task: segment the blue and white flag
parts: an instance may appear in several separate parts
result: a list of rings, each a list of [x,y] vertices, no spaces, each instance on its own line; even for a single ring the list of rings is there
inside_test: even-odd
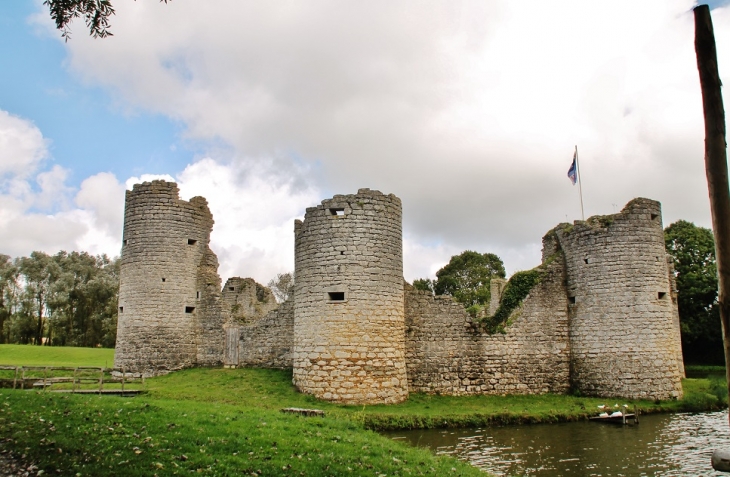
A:
[[[573,161],[571,165],[567,174],[568,177],[571,181],[573,185],[575,185],[577,181],[577,148],[574,154]]]

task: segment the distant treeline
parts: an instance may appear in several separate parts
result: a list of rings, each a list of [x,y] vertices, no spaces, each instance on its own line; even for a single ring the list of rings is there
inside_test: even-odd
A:
[[[61,251],[51,256],[42,252],[32,252],[29,257],[14,258],[0,254],[0,343],[34,344],[59,346],[114,347],[116,337],[119,278],[119,259],[109,259],[106,255],[94,256],[84,252],[69,252]]]

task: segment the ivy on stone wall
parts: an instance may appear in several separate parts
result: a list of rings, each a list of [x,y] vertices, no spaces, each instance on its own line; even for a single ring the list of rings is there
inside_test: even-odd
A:
[[[540,281],[544,272],[542,266],[531,270],[516,272],[509,280],[503,292],[499,306],[494,315],[490,317],[486,317],[482,322],[487,332],[491,334],[498,332],[504,333],[504,328],[512,312],[518,307],[531,291]]]

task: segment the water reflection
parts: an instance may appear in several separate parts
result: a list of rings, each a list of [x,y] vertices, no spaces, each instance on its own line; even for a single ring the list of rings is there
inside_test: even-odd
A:
[[[711,413],[659,415],[642,416],[640,424],[636,426],[621,426],[588,422],[461,430],[398,431],[386,434],[395,439],[403,439],[414,445],[431,448],[437,453],[454,455],[496,475],[562,476],[716,476],[729,475],[714,472],[709,464],[712,451],[718,448],[730,448],[730,430],[726,411]]]

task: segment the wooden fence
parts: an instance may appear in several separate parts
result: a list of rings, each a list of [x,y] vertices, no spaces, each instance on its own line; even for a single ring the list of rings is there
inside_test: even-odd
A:
[[[144,386],[144,376],[140,373],[131,373],[122,368],[82,367],[23,366],[0,365],[0,382],[5,387],[10,387],[11,382],[13,389],[39,389],[56,392],[131,395],[141,393]]]

